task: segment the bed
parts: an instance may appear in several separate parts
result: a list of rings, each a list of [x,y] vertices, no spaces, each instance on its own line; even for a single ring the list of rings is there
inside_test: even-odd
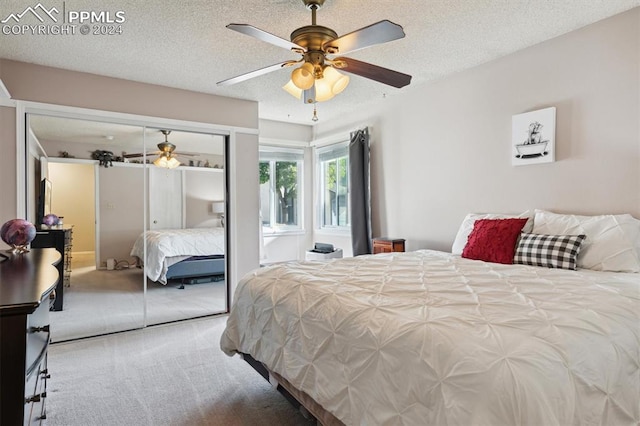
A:
[[[221,338],[221,349],[229,355],[240,354],[265,371],[271,381],[291,391],[324,424],[369,425],[476,425],[501,425],[638,424],[640,420],[640,275],[636,272],[615,272],[577,268],[573,270],[517,264],[495,263],[432,250],[420,250],[412,252],[370,255],[320,262],[293,262],[264,267],[243,278],[237,288],[227,326]],[[640,263],[635,246],[630,253]],[[590,236],[590,249],[598,248]]]
[[[150,230],[142,233],[136,240],[130,254],[138,259],[139,264],[144,265],[147,277],[153,281],[163,284],[167,284],[168,280],[213,276],[224,274],[225,232],[223,227],[216,227],[212,228],[199,228]],[[147,255],[145,261],[144,252],[145,241],[147,249]]]

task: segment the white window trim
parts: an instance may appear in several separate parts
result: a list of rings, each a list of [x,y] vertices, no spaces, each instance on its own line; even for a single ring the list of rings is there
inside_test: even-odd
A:
[[[323,195],[322,186],[323,178],[320,157],[323,153],[345,149],[348,151],[349,140],[343,139],[335,143],[326,144],[314,147],[315,182],[316,202],[316,208],[315,219],[316,225],[315,233],[320,234],[346,236],[351,234],[350,220],[348,226],[326,226],[322,225],[322,210],[323,206],[322,199]]]
[[[298,209],[298,225],[294,226],[289,225],[273,226],[262,226],[262,232],[264,237],[280,235],[286,235],[305,234],[304,220],[304,150],[301,146],[293,148],[289,147],[264,145],[259,145],[259,163],[269,161],[270,165],[270,176],[275,176],[275,165],[274,161],[296,161],[298,165],[297,175],[298,179],[297,185],[298,193],[297,199]],[[275,197],[274,180],[270,178],[270,219],[276,218],[275,209],[276,202]],[[278,154],[283,154],[280,159]],[[271,219],[269,223],[274,223]],[[291,156],[291,158],[286,157]]]

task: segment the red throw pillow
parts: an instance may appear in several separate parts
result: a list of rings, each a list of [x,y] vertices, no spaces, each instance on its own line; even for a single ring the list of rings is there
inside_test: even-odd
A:
[[[508,219],[480,219],[475,221],[473,229],[469,236],[461,257],[495,263],[512,264],[515,252],[516,244],[521,231],[527,221],[527,218],[510,218]]]

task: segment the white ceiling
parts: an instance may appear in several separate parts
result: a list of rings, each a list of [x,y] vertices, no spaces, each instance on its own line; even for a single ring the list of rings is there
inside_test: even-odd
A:
[[[247,23],[286,39],[294,29],[311,24],[311,15],[300,0],[213,0],[160,1],[144,0],[65,0],[65,10],[124,11],[126,20],[122,25],[122,35],[0,35],[0,57],[51,66],[260,102],[260,118],[311,124],[312,108],[289,95],[280,88],[289,80],[289,70],[280,70],[228,87],[217,87],[216,82],[289,59],[299,59],[297,54],[225,28],[228,23]],[[410,90],[431,80],[486,62],[640,5],[640,0],[328,0],[318,14],[317,24],[329,27],[342,35],[386,18],[404,27],[406,38],[351,53],[347,56],[413,75],[412,85],[397,89],[354,75],[347,89],[332,100],[318,105],[320,120],[327,120],[348,114],[366,103],[382,101],[384,96],[393,96]],[[1,0],[0,20],[37,4],[39,0]],[[40,0],[44,6],[62,8],[63,0]]]

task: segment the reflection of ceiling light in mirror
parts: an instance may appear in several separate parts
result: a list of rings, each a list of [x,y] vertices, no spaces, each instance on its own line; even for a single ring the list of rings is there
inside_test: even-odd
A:
[[[164,168],[171,169],[178,167],[181,163],[175,158],[174,157],[168,158],[165,156],[160,156],[152,163],[156,166]]]

